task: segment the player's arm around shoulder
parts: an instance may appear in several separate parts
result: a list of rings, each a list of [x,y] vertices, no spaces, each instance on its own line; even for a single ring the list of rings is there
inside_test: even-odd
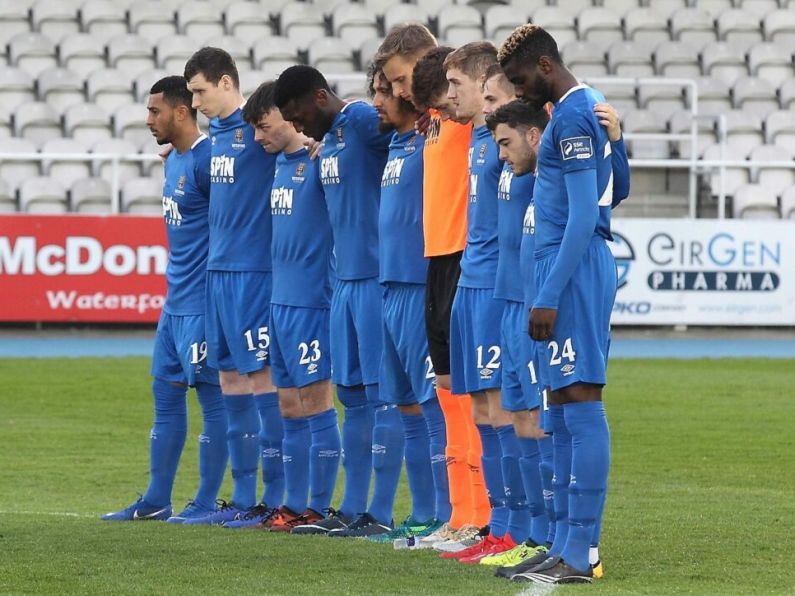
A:
[[[349,123],[360,136],[367,147],[380,153],[387,155],[392,136],[392,131],[382,132],[380,129],[380,121],[377,112],[373,106],[363,101],[358,100],[351,103],[346,107],[345,112]]]
[[[612,208],[616,207],[629,196],[630,188],[630,173],[627,154],[620,124],[620,117],[614,107],[607,103],[597,103],[594,107],[594,113],[600,123],[606,130],[611,146],[611,152],[614,182]]]
[[[193,148],[194,160],[194,173],[196,184],[202,195],[209,201],[211,184],[210,180],[211,162],[211,145],[209,138],[205,137],[197,146]]]

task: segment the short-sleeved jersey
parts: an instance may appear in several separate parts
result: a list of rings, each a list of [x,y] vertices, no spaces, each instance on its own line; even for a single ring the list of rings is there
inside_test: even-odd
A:
[[[173,149],[166,160],[162,199],[169,246],[169,258],[166,272],[167,286],[167,298],[163,308],[167,314],[183,316],[204,314],[205,310],[205,286],[208,252],[210,188],[210,141],[202,134],[184,154]]]
[[[212,158],[210,168],[211,181],[209,270],[271,272],[270,246],[271,242],[271,224],[269,199],[276,157],[267,153],[254,139],[254,129],[243,120],[240,108],[228,117],[212,119],[209,127],[212,146]]]
[[[593,111],[594,104],[606,101],[602,94],[584,85],[578,85],[567,92],[555,105],[551,119],[543,134],[538,156],[538,176],[535,189],[536,252],[560,245],[569,216],[568,198],[564,178],[565,173],[588,169],[596,169],[598,191],[599,216],[594,234],[611,240],[610,223],[613,179],[611,154],[612,150],[605,130],[599,123]]]
[[[387,162],[383,172],[381,184],[381,199],[379,215],[379,258],[380,274],[379,279],[381,283],[392,282],[425,284],[427,275],[427,262],[424,256],[423,223],[423,201],[422,186],[424,137],[416,134],[413,130],[402,134],[395,133],[391,143]]]
[[[461,262],[461,275],[458,283],[459,287],[483,289],[495,288],[498,252],[497,191],[502,164],[498,156],[498,148],[485,124],[473,130],[469,153],[469,176],[467,220],[467,242]]]
[[[519,264],[519,268],[521,276],[523,293],[523,299],[525,306],[528,310],[532,307],[536,297],[535,268],[535,208],[534,203],[532,200],[526,209],[523,220]]]
[[[378,212],[380,196],[380,183],[392,133],[382,133],[379,129],[379,120],[376,110],[365,102],[357,101],[346,104],[334,120],[329,131],[324,137],[319,159],[320,177],[323,186],[335,242],[336,276],[342,280],[351,280],[375,278],[379,275],[378,254]]]
[[[448,255],[462,251],[466,245],[467,231],[466,223],[468,188],[468,159],[472,128],[471,124],[460,124],[450,120],[442,120],[438,111],[430,110],[430,120],[426,136],[424,155],[423,194],[424,198],[423,219],[424,223],[425,253],[427,257]]]
[[[532,173],[517,177],[508,164],[504,164],[498,187],[498,237],[499,253],[496,278],[495,297],[516,302],[523,302],[522,280],[518,274],[523,225],[525,215],[532,196],[535,179]]]
[[[331,229],[322,186],[319,179],[317,161],[310,159],[307,150],[303,148],[291,154],[280,153],[277,159],[275,176],[270,196],[270,203],[273,233],[271,252],[273,268],[271,303],[281,305],[312,308],[330,308],[331,286],[329,276],[333,245]]]

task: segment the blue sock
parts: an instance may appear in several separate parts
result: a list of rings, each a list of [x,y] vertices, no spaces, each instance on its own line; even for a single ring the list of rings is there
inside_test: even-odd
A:
[[[405,434],[405,455],[407,478],[412,500],[412,517],[416,520],[422,522],[433,518],[435,506],[434,499],[434,480],[430,454],[430,446],[429,433],[426,421],[423,415],[400,413]]]
[[[522,478],[520,463],[521,449],[513,425],[505,425],[496,429],[500,443],[502,453],[501,466],[505,488],[506,500],[509,512],[507,532],[517,544],[524,542],[529,538],[531,518]]]
[[[310,477],[310,453],[312,442],[312,435],[307,417],[283,418],[284,428],[283,457],[286,492],[284,503],[290,510],[301,513],[306,509],[308,500]]]
[[[479,432],[482,445],[482,466],[486,487],[491,505],[490,530],[492,535],[499,538],[505,535],[507,531],[509,513],[502,471],[502,451],[497,431],[490,425],[482,425],[478,424],[477,428]]]
[[[602,497],[596,521],[594,528],[594,533],[590,545],[593,549],[594,548],[598,547],[600,541],[602,522],[603,515],[607,494],[606,490]]]
[[[154,423],[150,435],[150,482],[143,499],[151,505],[158,507],[170,504],[173,485],[187,433],[187,407],[186,400],[187,388],[174,385],[166,381],[155,378],[152,387],[154,399]]]
[[[606,490],[610,461],[610,434],[602,401],[568,403],[563,407],[566,425],[572,437],[571,484],[569,490],[569,531],[566,543],[561,555],[568,565],[582,571],[589,569],[588,553],[594,534],[595,525]]]
[[[549,529],[549,522],[544,501],[540,467],[540,458],[538,440],[534,438],[518,438],[521,454],[519,463],[523,484],[527,498],[529,510],[530,524],[529,538],[537,545],[543,545],[547,540]]]
[[[256,505],[257,481],[257,472],[259,457],[259,442],[260,420],[252,393],[247,395],[224,395],[228,418],[228,430],[227,434],[233,481],[233,493],[231,501],[239,509],[248,509]]]
[[[219,386],[206,383],[196,383],[196,393],[202,410],[203,426],[202,433],[199,437],[199,466],[200,484],[194,500],[196,504],[208,510],[214,509],[219,490],[222,484],[228,461],[227,425],[227,415],[222,394]]]
[[[342,429],[343,464],[345,472],[345,483],[342,501],[339,510],[346,516],[355,518],[366,511],[372,468],[372,443],[373,409],[367,398],[364,386],[349,387],[337,385],[338,400],[343,404],[345,416]]]
[[[553,442],[553,461],[554,471],[552,481],[555,512],[555,537],[549,555],[561,555],[567,539],[569,526],[569,486],[571,469],[572,439],[565,422],[563,406],[550,406],[549,413],[552,422]]]
[[[282,504],[284,498],[285,484],[283,457],[283,451],[284,427],[279,405],[277,393],[271,392],[254,396],[261,423],[259,438],[261,465],[261,471],[264,489],[261,501],[271,507],[277,507]]]
[[[421,405],[424,418],[427,426],[430,443],[430,458],[433,478],[435,497],[435,512],[434,517],[441,522],[449,521],[452,511],[449,492],[449,484],[447,472],[447,464],[445,452],[447,444],[445,419],[438,399],[434,397]]]
[[[337,477],[340,459],[341,445],[336,410],[333,408],[307,418],[311,434],[311,442],[309,466],[310,490],[309,507],[320,514],[330,506]]]
[[[395,498],[400,478],[404,453],[404,432],[400,413],[397,407],[392,405],[382,405],[375,410],[374,417],[372,456],[374,480],[373,494],[368,512],[377,520],[382,523],[389,524],[393,522],[393,513]]]
[[[541,480],[543,488],[544,507],[546,512],[547,518],[548,531],[546,541],[548,544],[552,544],[554,540],[556,527],[556,521],[554,495],[552,481],[554,472],[553,455],[553,438],[549,435],[544,438],[538,440],[538,446],[540,454],[540,466]]]

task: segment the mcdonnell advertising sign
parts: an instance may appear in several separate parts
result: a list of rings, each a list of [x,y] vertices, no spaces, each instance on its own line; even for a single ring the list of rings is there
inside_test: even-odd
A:
[[[740,326],[744,325],[795,326],[795,222],[781,221],[717,220],[615,219],[612,224],[616,241],[610,244],[617,263],[619,284],[612,320],[616,325],[703,325]]]

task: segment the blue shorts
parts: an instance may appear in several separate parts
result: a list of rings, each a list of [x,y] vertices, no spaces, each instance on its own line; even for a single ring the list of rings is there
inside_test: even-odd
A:
[[[382,352],[382,297],[383,289],[375,278],[359,280],[335,280],[330,316],[331,358],[333,364],[332,381],[336,384],[346,386],[366,385],[378,383]]]
[[[200,382],[219,385],[218,370],[207,364],[207,344],[205,340],[205,315],[177,316],[163,312],[158,323],[155,340],[151,370],[151,376],[162,380],[194,386]]]
[[[500,299],[494,299],[494,289],[478,289],[458,287],[453,303],[451,318],[450,340],[451,352],[451,382],[453,394],[464,394],[501,388],[501,360],[500,327],[505,301]]]
[[[426,286],[417,284],[390,283],[385,287],[383,302],[383,356],[380,378],[380,396],[385,402],[400,405],[422,404],[435,396],[435,375],[429,354],[424,315]]]
[[[594,238],[561,295],[552,337],[549,341],[542,342],[541,366],[544,370],[541,378],[555,391],[576,383],[602,385],[606,384],[606,372],[610,335],[610,318],[616,294],[617,280],[615,261],[603,238]],[[558,251],[553,251],[536,262],[536,279],[539,289],[554,263]]]
[[[538,364],[534,359],[536,350],[534,348],[535,343],[528,334],[528,312],[522,302],[506,301],[501,325],[502,369],[501,402],[503,409],[514,412],[538,408],[541,402],[540,389],[537,374]]]
[[[263,369],[270,364],[269,353],[270,346],[269,329],[271,285],[272,277],[270,272],[237,272],[207,271],[207,317],[206,322],[209,364],[221,370],[235,370],[241,374],[252,373]]]
[[[331,377],[331,360],[329,350],[329,309],[306,308],[272,304],[271,308],[270,323],[270,355],[273,383],[277,388],[303,387]]]

